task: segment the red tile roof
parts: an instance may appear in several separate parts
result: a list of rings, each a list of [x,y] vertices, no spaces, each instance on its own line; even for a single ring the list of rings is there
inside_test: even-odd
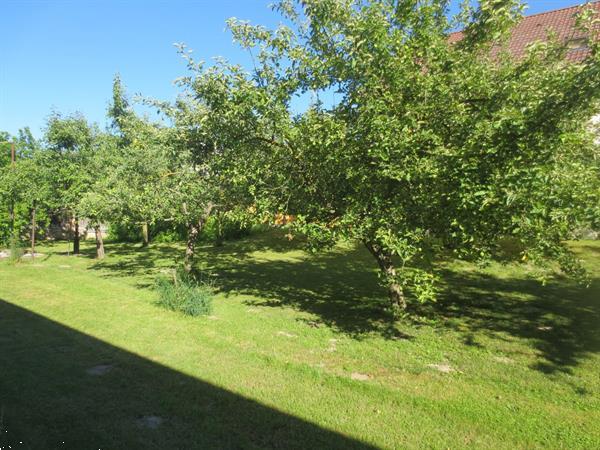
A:
[[[509,43],[509,50],[516,57],[522,57],[525,53],[527,46],[537,41],[545,41],[550,30],[554,32],[562,42],[568,43],[570,48],[566,56],[567,60],[576,62],[582,60],[589,54],[589,50],[581,41],[586,35],[575,27],[576,15],[587,5],[579,5],[527,16],[523,18],[513,30]],[[463,31],[450,33],[448,40],[450,43],[459,42],[463,37]],[[600,18],[600,0],[589,4],[589,7],[593,8],[598,18]]]

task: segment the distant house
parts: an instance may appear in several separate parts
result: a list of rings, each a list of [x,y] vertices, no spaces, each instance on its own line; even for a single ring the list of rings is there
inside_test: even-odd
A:
[[[55,213],[50,219],[50,223],[48,227],[46,237],[52,239],[70,239],[73,237],[75,228],[73,218],[63,213]],[[78,227],[80,238],[85,239],[95,239],[95,231],[89,220],[85,218],[80,218]],[[104,224],[100,224],[100,232],[103,238],[108,237],[108,226]]]
[[[600,17],[600,1],[595,2],[526,16],[514,29],[510,38],[508,49],[514,57],[523,57],[528,46],[534,42],[546,40],[549,32],[555,33],[560,41],[567,44],[569,49],[566,57],[567,61],[580,62],[589,55],[590,50],[586,43],[586,35],[576,27],[576,16],[583,8],[590,7],[594,9],[596,14]],[[449,43],[459,42],[463,37],[463,31],[450,33]]]
[[[600,19],[600,0],[590,3],[539,13],[524,17],[513,30],[508,45],[508,49],[512,55],[518,58],[524,56],[529,45],[539,41],[545,41],[550,33],[554,33],[560,41],[567,45],[568,51],[565,57],[567,61],[575,63],[583,61],[590,53],[590,49],[587,45],[586,35],[576,27],[576,16],[585,8],[591,8],[595,11],[596,19]],[[600,145],[600,113],[591,120],[591,125],[597,132],[597,141]],[[463,30],[449,34],[448,41],[452,43],[460,42],[464,35]],[[497,52],[499,48],[494,48],[492,52]],[[595,25],[600,28],[600,23]]]

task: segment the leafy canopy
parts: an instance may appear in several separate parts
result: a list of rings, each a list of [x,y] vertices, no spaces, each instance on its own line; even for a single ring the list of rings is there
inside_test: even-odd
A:
[[[256,66],[251,74],[225,61],[209,68],[190,60],[192,75],[181,80],[206,111],[196,126],[211,130],[215,144],[237,156],[238,164],[232,171],[233,180],[246,185],[259,209],[297,214],[296,228],[305,233],[314,249],[329,245],[341,237],[363,241],[383,265],[397,264],[394,270],[385,270],[385,282],[409,289],[420,301],[434,298],[432,258],[450,252],[459,257],[485,260],[497,256],[503,240],[514,239],[519,250],[515,257],[546,267],[555,260],[569,273],[583,275],[580,266],[562,243],[576,228],[599,220],[598,150],[589,131],[589,119],[597,113],[600,94],[600,59],[597,29],[589,12],[582,13],[578,24],[587,30],[590,56],[580,64],[565,63],[566,46],[550,36],[547,42],[532,45],[524,58],[516,59],[504,46],[513,27],[521,18],[522,4],[515,0],[486,0],[475,11],[466,6],[456,17],[449,17],[447,0],[282,0],[275,5],[288,24],[272,30],[234,19],[228,22],[236,40],[252,54]],[[289,104],[297,94],[314,98],[306,111],[294,114]],[[449,33],[458,27],[464,29],[464,38],[454,45],[448,42]]]

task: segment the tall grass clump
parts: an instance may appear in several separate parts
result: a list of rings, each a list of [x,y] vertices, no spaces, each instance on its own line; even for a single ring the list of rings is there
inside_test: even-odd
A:
[[[17,237],[13,236],[10,241],[10,253],[9,260],[12,264],[20,261],[24,254],[24,247],[20,241]]]
[[[190,316],[198,316],[211,314],[212,308],[212,302],[214,293],[212,284],[208,281],[202,279],[198,280],[182,270],[176,270],[171,277],[161,277],[156,280],[156,287],[159,297],[157,304],[172,311],[178,311]]]

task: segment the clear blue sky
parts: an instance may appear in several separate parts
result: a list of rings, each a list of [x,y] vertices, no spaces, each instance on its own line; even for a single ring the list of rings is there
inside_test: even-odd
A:
[[[225,20],[232,16],[269,26],[276,26],[280,18],[267,7],[272,0],[75,0],[0,0],[0,16],[2,23],[0,43],[0,130],[15,134],[20,127],[29,126],[38,138],[46,118],[52,109],[65,113],[80,111],[89,119],[103,126],[114,73],[119,72],[130,94],[138,93],[161,99],[173,99],[177,92],[171,83],[174,79],[185,74],[185,66],[173,47],[174,42],[184,42],[193,50],[196,59],[208,60],[216,55],[247,65],[248,57],[233,44],[230,34],[225,30]],[[577,4],[583,0],[530,0],[527,13],[531,14]]]

